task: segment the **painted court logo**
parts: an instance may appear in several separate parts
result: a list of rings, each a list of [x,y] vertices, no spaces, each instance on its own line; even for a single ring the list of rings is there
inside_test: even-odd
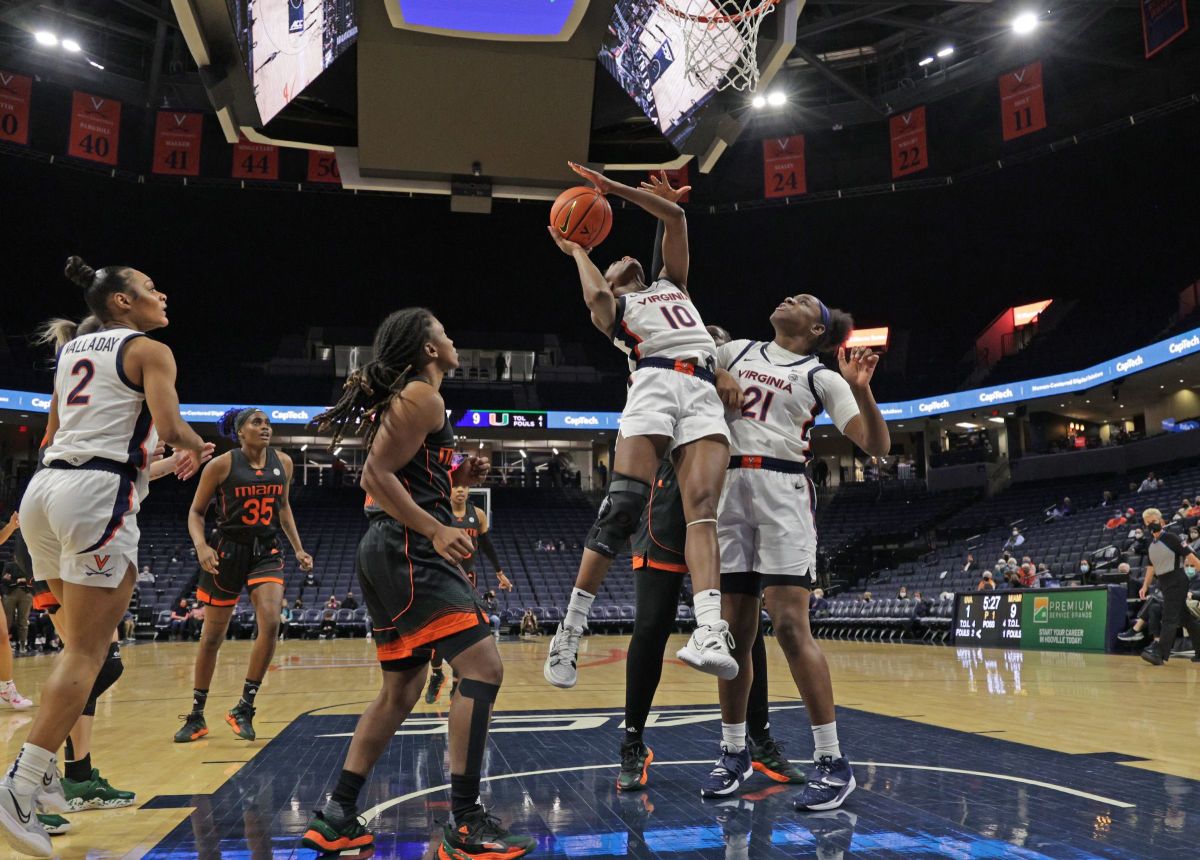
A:
[[[1045,624],[1049,622],[1049,614],[1050,598],[1046,596],[1034,596],[1033,623]]]

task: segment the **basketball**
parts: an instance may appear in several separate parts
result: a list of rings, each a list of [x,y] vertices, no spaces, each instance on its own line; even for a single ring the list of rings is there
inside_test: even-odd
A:
[[[612,227],[612,210],[604,196],[591,186],[579,186],[568,189],[558,196],[551,210],[550,224],[566,239],[577,243],[586,249],[594,248],[604,241]]]

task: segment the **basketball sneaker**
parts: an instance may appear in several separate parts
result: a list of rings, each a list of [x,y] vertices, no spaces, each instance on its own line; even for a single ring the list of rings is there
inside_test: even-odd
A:
[[[358,816],[341,821],[335,821],[326,818],[322,812],[317,811],[307,827],[302,840],[302,847],[314,849],[322,853],[334,853],[352,849],[359,849],[373,846],[373,835],[365,828],[363,820]]]
[[[750,751],[748,747],[737,753],[729,751],[723,744],[722,754],[702,786],[701,791],[702,797],[719,797],[729,795],[738,789],[754,772]]]
[[[835,759],[831,756],[824,756],[815,762],[814,768],[807,776],[807,781],[800,798],[795,803],[795,808],[802,811],[806,810],[821,811],[838,809],[857,785],[850,764],[845,756]]]
[[[13,681],[9,680],[0,685],[0,703],[16,710],[24,710],[33,706],[33,701],[21,695],[17,690]]]
[[[442,669],[433,669],[430,674],[429,681],[424,700],[428,704],[433,704],[438,700],[445,681],[445,676]]]
[[[65,813],[71,809],[61,778],[55,765],[42,776],[42,785],[36,796],[36,804],[41,811],[48,813]]]
[[[208,735],[209,731],[203,713],[193,713],[179,717],[185,721],[183,726],[174,734],[174,743],[185,743],[194,741]]]
[[[64,834],[70,831],[71,827],[69,820],[61,816],[52,814],[43,814],[39,813],[36,817],[47,833],[52,836]]]
[[[88,780],[77,782],[66,778],[62,778],[62,788],[65,794],[69,810],[77,812],[95,809],[105,809],[126,807],[134,805],[137,795],[133,792],[115,789],[102,777],[97,769],[93,768]],[[39,795],[39,802],[43,799]]]
[[[225,718],[236,736],[248,741],[256,740],[256,734],[252,722],[256,710],[252,707],[240,701],[237,705],[229,711]]]
[[[654,759],[652,750],[640,740],[627,740],[622,743],[621,750],[621,765],[617,782],[617,789],[622,792],[643,790],[648,782],[648,768]]]
[[[488,813],[482,806],[475,811],[465,815],[462,820],[444,826],[443,841],[438,850],[439,860],[513,860],[526,854],[537,846],[534,838],[515,835],[504,829],[498,818]]]
[[[801,784],[805,782],[805,777],[802,771],[787,759],[783,751],[783,746],[769,735],[759,743],[752,736],[748,740],[748,747],[750,751],[753,768],[776,782],[792,784]]]
[[[1164,664],[1164,659],[1160,652],[1157,641],[1141,652],[1141,658],[1145,661],[1156,666],[1160,666]]]
[[[577,663],[579,643],[584,628],[568,626],[561,621],[550,644],[549,653],[544,665],[544,678],[551,684],[560,688],[573,688],[577,682]]]
[[[734,642],[727,623],[723,620],[713,625],[698,625],[686,645],[677,652],[676,657],[686,664],[703,672],[714,675],[723,680],[731,680],[738,675],[738,665],[732,656]]]
[[[27,855],[47,858],[52,856],[51,842],[43,826],[35,814],[35,800],[33,795],[23,795],[18,792],[11,777],[5,777],[0,783],[0,832],[11,847]]]

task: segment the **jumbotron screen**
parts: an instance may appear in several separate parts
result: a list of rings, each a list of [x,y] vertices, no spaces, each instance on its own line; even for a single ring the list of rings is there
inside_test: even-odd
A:
[[[226,0],[236,30],[237,38],[250,79],[262,123],[267,124],[356,40],[358,29],[355,0]]]
[[[657,0],[618,0],[599,54],[600,62],[677,149],[695,128],[701,113],[714,96],[716,88],[689,81],[685,67],[685,37],[682,22]],[[731,67],[739,52],[729,49],[725,66],[716,70],[722,75]],[[693,0],[689,6],[695,14],[706,14]],[[716,14],[716,7],[710,3],[707,14]]]

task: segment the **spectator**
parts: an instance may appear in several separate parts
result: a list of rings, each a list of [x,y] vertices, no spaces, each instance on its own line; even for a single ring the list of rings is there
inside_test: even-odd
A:
[[[1181,624],[1185,627],[1193,643],[1200,643],[1200,621],[1193,617],[1187,608],[1189,582],[1200,562],[1178,535],[1165,531],[1162,513],[1157,509],[1149,508],[1143,511],[1143,520],[1152,536],[1148,549],[1149,559],[1139,596],[1145,598],[1156,578],[1163,597],[1163,611],[1161,636],[1157,649],[1153,646],[1142,651],[1142,658],[1153,665],[1161,665],[1169,659]],[[1192,660],[1200,663],[1200,651]]]
[[[27,652],[28,644],[29,622],[33,599],[31,582],[27,574],[14,562],[5,563],[2,579],[5,588],[2,603],[8,628],[15,635],[18,653]]]
[[[293,621],[293,613],[285,600],[281,607],[279,634],[278,635],[279,639],[285,639]]]
[[[1018,575],[1018,586],[1024,588],[1036,588],[1038,585],[1038,580],[1035,569],[1032,563],[1025,563],[1019,568]]]
[[[597,462],[596,470],[599,481],[599,489],[603,489],[607,488],[608,480],[608,467],[603,461]]]
[[[190,610],[186,599],[181,598],[176,607],[172,608],[168,629],[168,639],[175,638],[182,639],[188,619],[190,614]]]
[[[982,574],[981,578],[976,587],[977,592],[978,591],[995,589],[995,584],[992,572],[987,570],[985,570]]]
[[[499,639],[501,621],[495,592],[492,590],[488,590],[483,597],[484,610],[489,619],[495,637]]]
[[[538,621],[531,607],[526,609],[521,619],[520,626],[520,636],[540,636],[540,629]]]
[[[1112,490],[1104,490],[1102,497],[1102,501],[1100,506],[1103,508],[1109,507],[1115,503],[1115,496]]]
[[[1192,526],[1188,532],[1187,542],[1194,552],[1200,546],[1200,527]]]
[[[332,595],[324,608],[322,615],[319,638],[336,638],[337,634],[335,619],[335,615],[337,607],[336,600]]]
[[[962,569],[963,573],[968,573],[975,569],[976,565],[976,562],[973,554],[968,553],[966,561]]]
[[[1158,642],[1161,632],[1163,609],[1163,597],[1160,589],[1153,587],[1137,614],[1131,627],[1116,637],[1121,641],[1132,643],[1142,641],[1148,634],[1153,642]]]
[[[1130,580],[1132,571],[1130,565],[1126,562],[1121,562],[1116,570],[1124,576],[1127,581]]]
[[[821,611],[826,609],[829,601],[825,598],[823,589],[817,588],[813,590],[810,602],[810,615],[815,612]]]
[[[299,591],[299,597],[302,598],[307,588],[319,589],[321,584],[320,580],[316,577],[314,572],[310,570],[303,579]]]
[[[141,583],[154,584],[156,580],[155,576],[148,565],[144,565],[139,571],[136,578],[137,583]]]
[[[869,591],[865,591],[862,595],[862,602],[867,603],[872,602],[872,593]]]
[[[198,602],[193,602],[188,619],[185,625],[185,635],[188,640],[198,639],[203,626],[205,611],[204,605]]]
[[[914,591],[912,598],[916,605],[916,609],[918,617],[927,614],[932,604],[932,602],[923,596],[922,591]]]
[[[1137,488],[1136,493],[1151,492],[1158,488],[1158,485],[1155,477],[1155,473],[1152,470]]]
[[[341,606],[335,596],[331,594],[328,599],[325,605],[325,610],[336,610]]]
[[[1077,568],[1077,577],[1085,583],[1093,581],[1091,574],[1092,567],[1089,558],[1084,558],[1079,561]]]
[[[897,599],[902,599],[900,600],[908,599],[909,596],[905,585],[901,585],[898,590],[897,595]]]
[[[1004,545],[1005,550],[1018,547],[1024,544],[1025,538],[1021,533],[1018,527],[1013,526],[1011,535]]]
[[[1104,527],[1107,530],[1115,530],[1127,524],[1129,519],[1123,514],[1118,512],[1107,520]]]
[[[353,594],[352,590],[348,590],[345,598],[341,604],[341,608],[349,610],[353,610],[357,609],[359,605]]]

